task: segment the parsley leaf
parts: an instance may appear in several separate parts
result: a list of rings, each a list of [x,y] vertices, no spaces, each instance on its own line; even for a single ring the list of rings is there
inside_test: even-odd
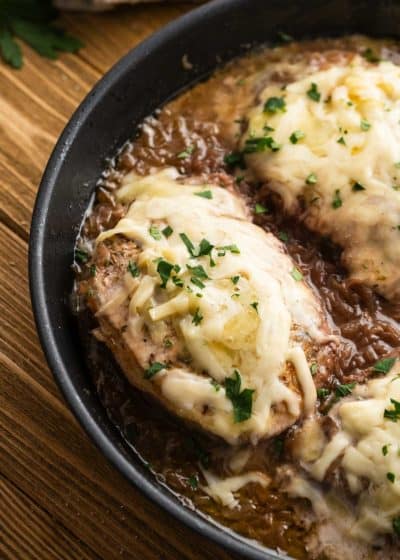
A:
[[[167,364],[158,362],[154,362],[145,370],[144,374],[144,378],[146,379],[150,379],[153,377],[162,370],[167,368]]]
[[[370,48],[368,48],[363,51],[362,56],[368,61],[372,63],[375,63],[380,62],[380,57],[374,53],[374,51]]]
[[[339,398],[347,396],[351,394],[356,384],[354,383],[347,383],[349,384],[344,384],[338,385],[335,389],[335,396]]]
[[[317,102],[319,102],[321,98],[321,94],[318,90],[318,88],[317,84],[313,82],[313,84],[312,82],[310,88],[307,92],[308,97],[314,101]]]
[[[79,263],[84,264],[88,262],[89,258],[89,254],[85,250],[79,249],[75,249],[75,258]]]
[[[388,472],[386,476],[388,480],[392,483],[396,482],[395,481],[395,474],[391,472]]]
[[[317,394],[318,398],[322,400],[326,399],[329,395],[330,394],[330,390],[326,388],[318,388],[317,390]]]
[[[289,138],[291,143],[293,144],[297,144],[297,142],[305,137],[305,133],[300,130],[296,130],[291,134]]]
[[[273,114],[279,112],[277,111],[284,112],[286,111],[286,103],[283,97],[270,97],[265,102],[263,111],[268,113],[272,113]]]
[[[268,136],[269,137],[258,137],[248,138],[245,142],[245,146],[243,152],[246,154],[248,154],[265,151],[267,148],[274,152],[278,151],[281,146],[275,142],[275,141],[272,137]]]
[[[204,191],[193,193],[197,196],[208,199],[212,199],[213,198],[212,191],[210,190],[206,190]]]
[[[299,281],[303,280],[303,275],[296,267],[293,267],[292,271],[291,269],[291,275],[295,281]]]
[[[384,358],[375,363],[373,367],[373,371],[379,373],[387,374],[392,368],[396,361],[396,358]]]
[[[255,301],[255,302],[250,303],[250,306],[254,308],[258,315],[258,307],[259,303]]]
[[[400,419],[400,402],[394,399],[390,399],[393,406],[393,408],[391,409],[385,409],[384,412],[384,418],[389,420],[393,422],[398,422],[396,421]]]
[[[285,232],[284,231],[280,231],[279,233],[278,231],[278,237],[281,241],[287,243],[289,239],[289,235]]]
[[[252,412],[253,396],[254,390],[248,388],[241,391],[241,377],[239,371],[235,369],[232,377],[225,378],[225,390],[227,398],[231,401],[233,407],[234,417],[234,422],[239,423],[248,420],[251,416]]]
[[[174,265],[164,260],[160,260],[158,263],[157,267],[157,271],[161,278],[162,282],[160,286],[162,288],[166,288],[167,283],[170,277],[171,273],[174,268]]]
[[[132,261],[129,261],[127,268],[127,269],[131,274],[134,278],[139,276],[140,274],[140,270],[136,262]]]
[[[198,480],[197,476],[193,475],[188,478],[188,482],[192,490],[196,490],[198,487]]]
[[[256,203],[254,209],[254,213],[257,214],[261,214],[268,213],[268,209],[261,204],[260,203]]]
[[[243,154],[242,152],[232,152],[228,154],[227,153],[224,157],[224,163],[230,167],[238,166],[242,169],[245,169],[245,165],[244,161]]]
[[[361,119],[360,126],[361,130],[364,131],[368,131],[371,127],[372,126],[367,120],[363,119]]]
[[[185,245],[191,257],[193,257],[197,256],[195,253],[195,248],[193,244],[186,234],[184,233],[180,233],[179,235],[181,239]]]
[[[162,230],[162,234],[167,238],[168,238],[172,235],[173,231],[173,229],[168,225]]]
[[[192,323],[197,326],[201,323],[203,319],[203,315],[201,313],[199,308],[196,308],[195,312],[192,319]]]
[[[357,182],[355,182],[352,187],[352,191],[355,192],[366,190],[366,189],[361,183]]]
[[[389,452],[389,445],[390,445],[392,444],[387,444],[382,447],[382,452],[383,456],[387,456]]]
[[[177,154],[177,158],[180,159],[185,159],[187,158],[194,152],[195,148],[194,146],[188,146],[186,149],[181,152]]]
[[[393,529],[397,536],[400,536],[400,517],[394,517],[392,521],[392,525]]]
[[[235,276],[231,277],[231,280],[234,285],[235,285],[239,282],[240,278],[240,275]]]
[[[152,225],[149,229],[149,233],[153,239],[158,241],[162,239],[161,234],[159,230],[156,226]]]
[[[340,195],[340,189],[337,189],[336,188],[334,197],[332,201],[332,208],[337,209],[341,207],[343,203],[343,202]]]
[[[315,173],[310,173],[305,180],[306,184],[312,185],[310,184],[316,184],[317,182],[317,177]]]
[[[22,54],[20,47],[15,41],[9,29],[3,26],[0,30],[0,52],[2,57],[5,62],[11,66],[16,69],[20,69],[23,65]]]

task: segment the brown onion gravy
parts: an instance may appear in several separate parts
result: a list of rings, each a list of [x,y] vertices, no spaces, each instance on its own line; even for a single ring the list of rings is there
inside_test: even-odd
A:
[[[257,202],[269,209],[268,213],[253,216],[255,223],[279,236],[286,244],[287,250],[321,299],[341,342],[334,351],[330,345],[322,351],[314,379],[317,387],[330,390],[339,383],[362,382],[372,374],[372,366],[380,357],[389,355],[400,347],[400,307],[386,302],[367,287],[351,284],[339,263],[340,250],[324,238],[319,239],[294,220],[285,218],[278,198],[269,193],[267,187],[242,178],[240,169],[234,171],[224,163],[224,157],[234,149],[243,125],[243,115],[259,89],[269,80],[284,84],[292,77],[285,72],[265,73],[269,61],[276,61],[283,55],[295,65],[301,60],[315,69],[328,65],[345,63],[354,52],[363,52],[367,47],[383,52],[386,58],[399,62],[398,47],[391,42],[377,42],[358,37],[344,39],[310,41],[252,53],[234,61],[145,120],[135,139],[126,144],[100,180],[93,208],[83,225],[82,238],[91,242],[102,230],[112,227],[124,214],[125,208],[115,202],[113,194],[124,175],[133,170],[142,176],[155,168],[174,166],[183,174],[204,176],[224,186],[234,184],[253,208]],[[267,489],[252,483],[240,490],[240,508],[229,509],[214,502],[202,489],[201,465],[223,474],[233,474],[229,464],[235,451],[217,439],[198,433],[173,418],[153,402],[130,386],[114,361],[109,351],[89,333],[97,323],[90,313],[90,262],[76,267],[80,329],[87,353],[90,372],[102,403],[114,423],[159,479],[176,493],[189,499],[195,507],[232,529],[271,548],[278,548],[299,559],[311,558],[306,548],[307,538],[313,534],[314,523],[307,500],[291,499],[280,490],[280,479],[274,474],[278,465],[290,459],[285,442],[292,430],[271,441],[261,443],[252,453],[245,469],[258,469],[272,476],[272,483]],[[329,399],[320,399],[320,409],[323,413],[329,403]]]

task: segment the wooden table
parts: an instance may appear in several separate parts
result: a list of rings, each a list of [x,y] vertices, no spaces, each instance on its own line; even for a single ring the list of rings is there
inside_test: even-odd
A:
[[[77,560],[85,559],[185,560],[228,560],[231,556],[178,523],[146,499],[111,467],[88,439],[64,403],[45,362],[38,341],[32,317],[28,287],[27,252],[31,212],[42,172],[57,138],[76,107],[93,85],[111,65],[137,43],[156,29],[189,9],[189,5],[151,6],[124,9],[101,15],[64,15],[62,23],[69,31],[83,40],[86,47],[77,55],[62,55],[56,63],[43,59],[24,46],[25,64],[21,71],[14,71],[0,62],[0,559]]]

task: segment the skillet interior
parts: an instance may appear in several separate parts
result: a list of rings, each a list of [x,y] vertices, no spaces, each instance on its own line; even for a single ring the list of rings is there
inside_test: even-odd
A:
[[[376,3],[361,1],[302,2],[253,0],[217,0],[194,11],[164,29],[129,54],[99,83],[77,111],[64,132],[52,156],[43,179],[36,205],[31,229],[30,274],[33,305],[39,332],[48,361],[67,400],[84,427],[111,462],[150,497],[187,524],[224,545],[251,558],[280,558],[276,552],[261,549],[230,533],[226,529],[220,530],[194,513],[185,509],[171,493],[156,482],[126,445],[107,417],[89,381],[74,324],[68,309],[68,299],[72,286],[71,264],[75,238],[97,180],[103,170],[105,158],[111,157],[122,143],[132,136],[136,126],[146,116],[191,83],[200,79],[214,69],[217,63],[240,53],[251,44],[272,40],[280,29],[299,38],[305,35],[317,36],[352,32],[365,33],[373,36],[396,35],[400,6],[395,2]],[[182,57],[185,53],[194,67],[186,71],[182,65]]]

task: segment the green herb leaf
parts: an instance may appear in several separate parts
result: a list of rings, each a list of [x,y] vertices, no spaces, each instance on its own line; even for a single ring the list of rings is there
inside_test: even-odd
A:
[[[235,285],[239,282],[240,278],[240,276],[239,275],[231,277],[231,280],[234,285]]]
[[[310,173],[305,180],[306,184],[312,185],[317,183],[317,177],[315,173]]]
[[[16,69],[20,69],[23,65],[22,58],[22,53],[19,45],[15,41],[12,36],[11,32],[5,27],[0,27],[0,52],[2,57],[5,62],[11,66]]]
[[[308,97],[314,101],[317,102],[319,102],[321,98],[321,95],[319,91],[318,92],[318,87],[316,83],[311,83],[310,89],[307,92]]]
[[[357,383],[347,383],[349,384],[344,384],[338,385],[335,389],[335,393],[336,397],[341,398],[347,396],[351,394],[356,384]]]
[[[144,374],[144,378],[146,379],[150,379],[153,377],[162,370],[167,368],[167,364],[158,362],[153,362],[149,367],[149,368],[145,370]]]
[[[192,319],[192,323],[197,326],[201,323],[203,319],[203,315],[201,313],[199,308],[198,307],[195,311],[195,312]]]
[[[75,258],[79,263],[84,264],[89,261],[89,255],[87,251],[80,249],[75,249]]]
[[[386,475],[387,479],[392,483],[396,482],[395,481],[395,474],[391,472],[388,472]]]
[[[291,275],[295,281],[299,281],[303,280],[303,275],[296,267],[293,267],[292,271],[291,269]]]
[[[259,303],[257,302],[253,302],[249,304],[251,305],[250,306],[254,308],[258,315],[258,307]]]
[[[205,287],[205,285],[199,278],[195,277],[191,277],[190,281],[197,287],[201,289],[204,289]]]
[[[254,209],[254,213],[257,214],[261,214],[268,213],[268,209],[262,205],[258,203],[256,203]]]
[[[389,446],[392,444],[387,444],[382,447],[382,454],[385,456],[387,456],[389,451]]]
[[[212,199],[213,197],[212,192],[211,190],[207,190],[205,191],[193,193],[197,196],[208,199]]]
[[[343,203],[340,193],[340,189],[336,189],[335,192],[335,194],[332,203],[332,208],[337,209],[341,207]]]
[[[352,187],[352,191],[354,192],[363,191],[367,189],[361,184],[362,183],[357,182],[355,182]]]
[[[197,476],[193,475],[188,478],[188,482],[190,486],[193,490],[196,490],[198,487],[198,480]]]
[[[214,388],[216,392],[220,392],[219,391],[221,387],[221,386],[218,382],[213,379],[211,379],[210,382],[211,384]]]
[[[188,146],[186,149],[181,152],[177,154],[177,158],[180,159],[185,159],[187,158],[194,152],[195,148],[194,146]]]
[[[368,131],[371,127],[372,126],[367,120],[363,119],[361,119],[360,126],[361,130],[364,131]]]
[[[209,277],[206,272],[203,266],[201,265],[193,266],[187,265],[188,270],[190,270],[194,276],[202,280],[209,279]]]
[[[245,169],[245,166],[243,154],[244,153],[235,151],[225,155],[224,160],[225,164],[231,167],[239,166],[241,169]]]
[[[140,274],[140,270],[136,262],[132,261],[129,261],[127,269],[134,278],[139,276]]]
[[[240,251],[236,244],[230,244],[232,245],[220,246],[215,248],[219,251],[218,255],[220,256],[224,256],[227,250],[233,254],[240,254]]]
[[[225,390],[227,398],[231,401],[233,407],[234,417],[234,422],[239,423],[247,420],[251,417],[252,411],[253,396],[254,390],[248,389],[241,390],[241,377],[239,371],[235,369],[232,377],[225,378]]]
[[[316,375],[316,374],[318,370],[318,365],[317,363],[313,363],[311,364],[310,364],[309,368],[312,376]]]
[[[341,136],[337,141],[337,143],[341,144],[345,146],[346,146],[346,144],[345,140],[343,136]]]
[[[157,271],[161,278],[162,282],[160,286],[162,288],[166,288],[167,283],[170,277],[172,271],[174,267],[174,265],[164,260],[160,260],[158,263],[157,267]]]
[[[376,362],[374,366],[373,367],[373,371],[379,373],[387,374],[392,368],[396,362],[396,358],[392,357],[393,358],[384,358]]]
[[[286,106],[285,99],[282,97],[270,97],[270,98],[266,100],[263,111],[269,113],[273,114],[279,112],[285,112],[286,110]]]
[[[167,238],[168,238],[172,235],[173,231],[173,229],[168,225],[162,230],[162,234]]]
[[[322,400],[326,399],[329,395],[330,394],[330,390],[326,388],[318,388],[317,390],[317,394],[318,398]]]
[[[195,248],[193,244],[186,234],[184,233],[180,233],[179,235],[181,239],[185,245],[191,257],[193,257],[197,256],[195,252]]]
[[[287,243],[289,239],[289,235],[285,232],[284,231],[280,231],[279,233],[278,231],[278,237],[281,241]]]
[[[161,233],[157,227],[153,225],[149,227],[149,233],[153,239],[157,240],[157,241],[162,239]]]
[[[380,57],[376,54],[374,52],[371,48],[368,48],[363,51],[362,56],[368,61],[372,63],[375,63],[380,62]]]
[[[197,256],[205,256],[210,255],[212,250],[214,246],[207,240],[206,239],[202,239],[199,245],[199,250],[198,248]]]
[[[289,43],[293,41],[294,40],[292,36],[288,34],[281,31],[280,30],[277,34],[278,40],[283,43]]]
[[[281,147],[272,137],[268,136],[269,137],[256,137],[248,138],[245,142],[245,146],[243,152],[246,154],[261,152],[265,151],[267,148],[274,152],[278,151]]]
[[[305,137],[305,133],[300,130],[296,130],[291,134],[289,138],[291,143],[293,144],[297,144],[299,140],[303,139]]]
[[[400,517],[395,517],[394,519],[393,517],[392,524],[393,530],[397,536],[400,536]]]
[[[397,422],[398,419],[400,419],[400,402],[395,400],[396,399],[390,399],[393,406],[393,408],[391,409],[385,409],[384,414],[384,418],[389,420],[393,422]]]

